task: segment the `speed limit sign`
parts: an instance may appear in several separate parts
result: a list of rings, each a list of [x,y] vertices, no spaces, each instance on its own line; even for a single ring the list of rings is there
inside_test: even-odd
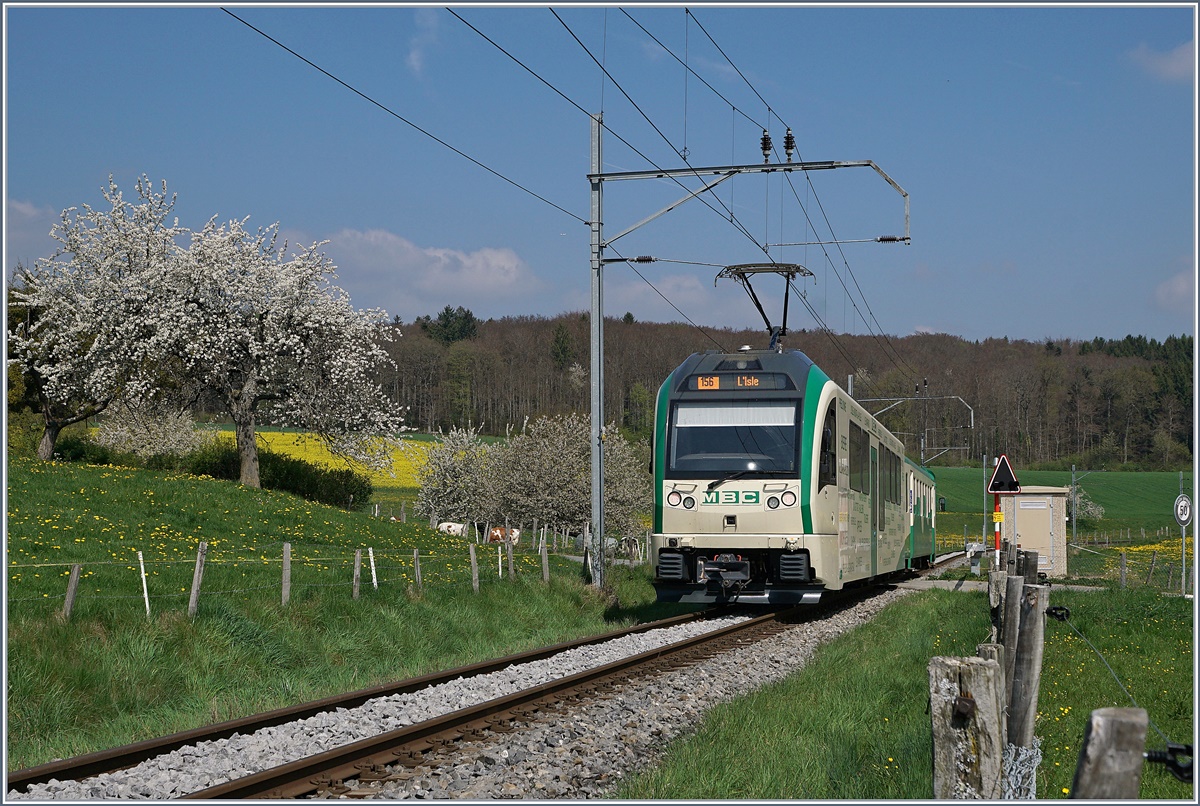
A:
[[[1186,526],[1191,522],[1192,516],[1192,503],[1189,497],[1185,494],[1180,494],[1176,500],[1174,506],[1174,510],[1177,523],[1181,526]]]

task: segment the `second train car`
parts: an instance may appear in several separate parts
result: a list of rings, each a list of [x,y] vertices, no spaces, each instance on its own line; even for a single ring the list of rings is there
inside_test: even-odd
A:
[[[772,603],[816,603],[823,593],[877,580],[907,569],[929,566],[934,554],[936,488],[933,473],[906,458],[903,443],[799,350],[743,350],[735,353],[709,352],[692,354],[664,381],[657,398],[653,453],[655,495],[652,549],[658,601]]]

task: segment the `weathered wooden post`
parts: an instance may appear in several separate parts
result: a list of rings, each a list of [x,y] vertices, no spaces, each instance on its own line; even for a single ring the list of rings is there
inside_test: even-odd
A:
[[[468,544],[472,579],[472,586],[475,593],[479,593],[479,574],[476,553],[474,544]]]
[[[414,559],[414,574],[415,582],[419,592],[422,588],[422,581],[419,550],[415,548],[413,553]]]
[[[977,644],[977,656],[986,660],[993,660],[997,663],[999,679],[997,685],[1002,697],[1007,688],[1004,677],[1004,671],[1006,667],[1004,648],[1003,644],[992,642]],[[1002,746],[1008,743],[1007,732],[1007,720],[1001,717],[1001,730]]]
[[[1034,732],[1044,645],[1045,617],[1049,596],[1049,586],[1024,585],[1020,600],[1020,622],[1015,669],[1011,687],[1008,727],[1009,742],[1019,747],[1028,748],[1033,746]]]
[[[198,602],[205,561],[207,546],[207,542],[201,541],[199,545],[195,566],[187,613],[189,618],[194,618],[198,609]]]
[[[61,618],[65,621],[69,620],[72,612],[75,599],[77,594],[78,584],[81,572],[81,565],[77,563],[72,565],[65,599],[63,609],[61,612]]]
[[[1021,593],[1024,586],[1024,578],[1013,575],[1006,576],[1006,585],[1005,589],[1002,640],[1005,650],[1005,705],[1012,705],[1012,682],[1014,678],[1020,623]]]
[[[991,569],[988,573],[988,588],[989,606],[992,626],[991,641],[997,641],[1002,638],[1003,606],[1006,578],[1005,574],[1000,570]]]
[[[515,579],[515,575],[513,555],[513,547],[511,539],[505,541],[505,548],[506,552],[508,576],[510,580]]]
[[[548,583],[549,581],[548,553],[546,543],[543,536],[540,549],[543,582]]]
[[[1001,769],[1003,750],[1003,693],[1000,684],[1000,667],[994,659],[935,657],[929,662],[930,707],[933,743],[933,797],[937,799],[999,799],[1001,794]]]
[[[356,600],[359,598],[360,588],[361,566],[362,552],[360,548],[354,553],[353,572],[352,598]]]
[[[282,605],[286,606],[290,598],[291,572],[291,547],[290,542],[285,542],[283,546],[282,579]]]
[[[1143,709],[1114,707],[1093,710],[1087,725],[1070,794],[1071,799],[1108,799],[1133,800],[1138,798],[1143,764],[1143,754],[1148,724],[1147,712]]]
[[[1039,556],[1037,551],[1028,550],[1023,552],[1024,560],[1024,570],[1023,577],[1026,584],[1038,584],[1038,578]]]
[[[378,591],[378,583],[375,563],[373,553],[373,547],[368,547],[368,554],[373,588]]]
[[[1119,557],[1119,576],[1121,589],[1125,589],[1127,586],[1127,556],[1126,552],[1122,551]]]
[[[1153,576],[1157,555],[1157,550],[1152,551],[1152,558],[1151,558],[1149,571],[1147,576],[1146,585],[1150,585]]]

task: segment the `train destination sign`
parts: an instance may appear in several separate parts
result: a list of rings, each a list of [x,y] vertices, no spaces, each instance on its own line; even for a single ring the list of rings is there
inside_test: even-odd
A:
[[[688,391],[743,391],[784,390],[794,388],[788,376],[782,373],[747,372],[749,373],[728,373],[693,375],[688,378]]]

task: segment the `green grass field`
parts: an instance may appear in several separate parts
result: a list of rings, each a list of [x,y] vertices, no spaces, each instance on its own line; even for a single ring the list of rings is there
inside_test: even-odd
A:
[[[616,604],[584,585],[578,564],[554,556],[548,586],[533,553],[517,552],[515,581],[497,570],[495,553],[480,553],[481,592],[472,592],[466,546],[413,521],[401,524],[211,479],[142,470],[10,460],[8,466],[7,558],[7,764],[24,767],[464,663],[680,612],[681,608],[654,604],[647,568],[611,568]],[[928,717],[924,712],[925,665],[933,654],[971,654],[986,635],[986,605],[978,595],[930,593],[907,598],[800,675],[731,710],[755,719],[721,729],[718,716],[699,729],[696,741],[745,754],[775,746],[760,762],[766,783],[754,783],[751,765],[731,789],[727,760],[680,745],[685,766],[627,792],[626,797],[851,797],[928,798]],[[1051,602],[1072,607],[1072,621],[1094,643],[1163,732],[1179,742],[1192,734],[1192,602],[1142,591],[1071,594],[1055,590]],[[1039,736],[1045,745],[1041,797],[1066,797],[1087,713],[1098,706],[1128,704],[1105,668],[1072,632],[1048,629]],[[209,544],[199,611],[193,620],[185,612],[199,542]],[[374,552],[379,590],[364,566],[361,598],[351,598],[352,554]],[[83,575],[72,619],[58,618],[73,563],[81,563]],[[291,602],[280,604],[282,543],[293,547]],[[1176,798],[1191,794],[1158,782],[1153,770],[1142,796]],[[1112,497],[1119,517],[1136,517],[1137,494]],[[141,551],[152,613],[146,616],[137,552]],[[780,758],[810,759],[797,779]],[[423,588],[416,588],[413,549],[421,551]],[[812,752],[844,734],[839,752]],[[1138,474],[1112,474],[1144,490]],[[807,713],[835,714],[834,720],[800,718]],[[1144,484],[1165,489],[1165,479],[1151,479]]]
[[[1160,530],[1169,530],[1177,538],[1179,534],[1173,511],[1173,504],[1180,491],[1180,473],[1173,472],[1097,472],[1086,475],[1081,470],[1076,476],[1081,490],[1105,510],[1103,520],[1081,521],[1075,528],[1081,538],[1089,533],[1131,530],[1138,537],[1144,528],[1148,538]],[[965,526],[968,536],[978,537],[985,526],[990,530],[992,524],[984,522],[984,513],[992,511],[992,495],[984,496],[991,471],[980,468],[935,468],[938,496],[946,498],[946,511],[937,513],[938,535],[962,535]],[[1043,486],[1070,487],[1071,475],[1070,471],[1026,471],[1014,468],[1022,486]],[[1192,474],[1186,471],[1183,475],[1184,492],[1192,493]]]

